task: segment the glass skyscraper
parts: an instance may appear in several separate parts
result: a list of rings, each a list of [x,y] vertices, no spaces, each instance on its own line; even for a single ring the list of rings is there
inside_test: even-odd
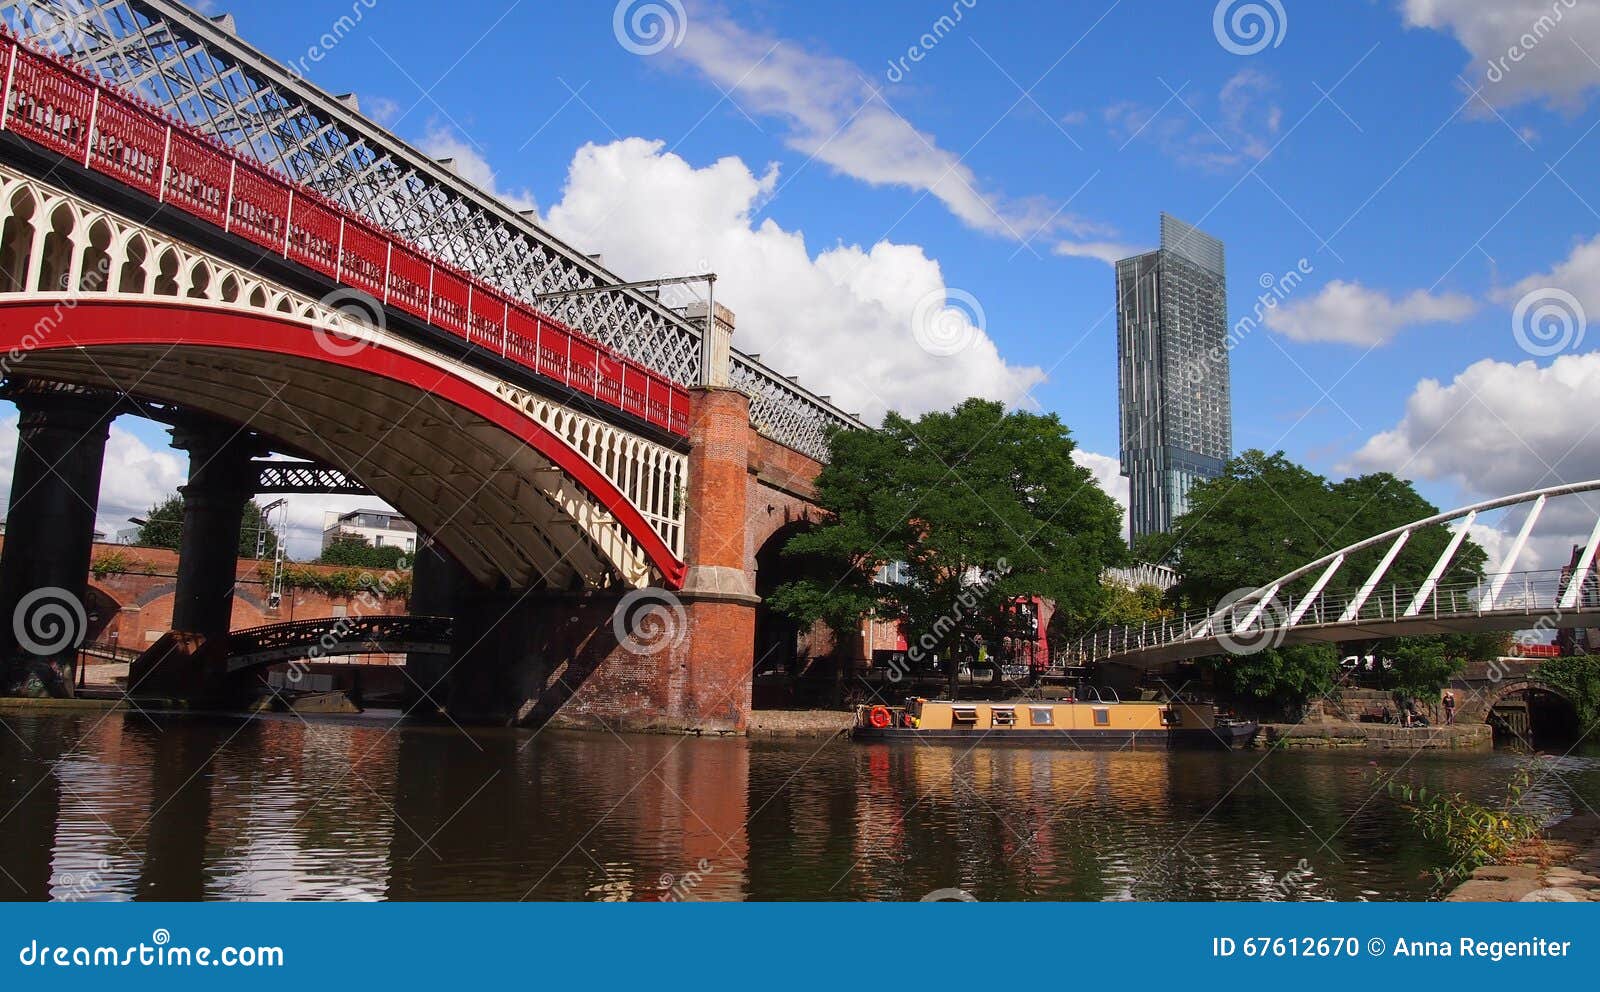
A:
[[[1231,409],[1224,246],[1219,240],[1163,212],[1160,249],[1117,262],[1118,349],[1121,471],[1130,481],[1130,533],[1133,537],[1170,530],[1172,520],[1187,510],[1189,490],[1196,481],[1218,477],[1232,452]]]

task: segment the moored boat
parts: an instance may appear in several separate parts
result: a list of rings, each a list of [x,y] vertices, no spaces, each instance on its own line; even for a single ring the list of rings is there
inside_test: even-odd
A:
[[[878,704],[858,706],[852,738],[861,741],[956,741],[1137,749],[1182,747],[1231,748],[1250,747],[1259,729],[1258,723],[1227,718],[1212,704],[1177,701],[1054,701],[1032,700],[958,702],[912,698],[903,707]]]

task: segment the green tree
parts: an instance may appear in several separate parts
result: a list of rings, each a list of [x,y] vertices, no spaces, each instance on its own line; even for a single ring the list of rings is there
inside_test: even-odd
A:
[[[394,569],[404,557],[404,550],[397,546],[374,547],[367,539],[357,534],[346,534],[334,538],[319,556],[318,562],[324,564],[374,569]]]
[[[183,518],[183,495],[174,493],[148,511],[140,524],[137,538],[139,546],[180,549]],[[238,543],[238,555],[243,558],[255,558],[257,551],[258,534],[265,534],[262,558],[271,558],[276,554],[277,536],[268,525],[256,500],[252,499],[245,505]]]
[[[1371,654],[1389,663],[1389,667],[1381,672],[1379,687],[1392,690],[1399,696],[1436,699],[1446,684],[1470,662],[1489,661],[1509,652],[1512,635],[1505,632],[1489,632],[1441,635],[1408,636],[1346,646],[1346,652],[1360,655]]]
[[[1183,580],[1173,592],[1190,608],[1209,608],[1236,590],[1256,587],[1349,545],[1436,514],[1438,509],[1418,494],[1410,482],[1383,472],[1332,482],[1277,453],[1248,450],[1229,462],[1219,478],[1198,483],[1190,490],[1190,510],[1174,522],[1171,536]],[[1385,586],[1414,587],[1422,582],[1451,539],[1451,531],[1441,524],[1415,530],[1385,576]],[[1324,591],[1336,597],[1354,592],[1378,564],[1389,546],[1382,542],[1347,559]],[[1470,537],[1458,549],[1441,581],[1443,585],[1474,585],[1482,575],[1486,554]],[[1318,576],[1310,573],[1282,593],[1286,595],[1304,594]]]
[[[879,431],[839,432],[830,438],[830,458],[816,482],[816,501],[829,515],[823,524],[790,540],[784,553],[808,556],[825,570],[780,586],[771,597],[773,607],[805,624],[822,619],[836,631],[857,629],[868,612],[902,623],[914,652],[941,657],[954,678],[954,659],[971,652],[977,637],[992,645],[1004,636],[1020,634],[1010,603],[1020,596],[1043,596],[1071,613],[1089,613],[1099,603],[1101,570],[1125,559],[1126,549],[1119,536],[1121,509],[1071,457],[1076,445],[1057,416],[1008,411],[1000,403],[971,398],[951,410],[928,413],[915,422],[891,412]],[[881,566],[894,561],[901,581],[888,581]]]
[[[1048,635],[1053,649],[1069,646],[1095,631],[1117,626],[1137,626],[1172,618],[1177,614],[1168,604],[1162,590],[1149,584],[1130,588],[1105,580],[1095,603],[1088,614],[1074,614],[1058,608],[1052,618]]]
[[[1254,588],[1355,543],[1434,515],[1439,511],[1407,481],[1383,472],[1333,482],[1277,453],[1248,450],[1229,462],[1220,478],[1196,484],[1190,492],[1190,510],[1174,521],[1171,535],[1157,535],[1141,549],[1146,554],[1163,551],[1184,576],[1171,597],[1186,609],[1212,609],[1233,592]],[[1299,646],[1206,660],[1221,684],[1243,695],[1276,702],[1288,708],[1329,690],[1338,676],[1336,649]],[[1453,638],[1411,637],[1386,640],[1372,649],[1392,662],[1393,689],[1430,696],[1467,662],[1495,649],[1487,642]],[[1414,530],[1374,595],[1396,598],[1422,583],[1453,537],[1443,524]],[[1334,600],[1354,594],[1390,549],[1389,541],[1350,555],[1323,591]],[[1439,582],[1444,589],[1474,586],[1482,577],[1486,554],[1470,537],[1461,544]],[[1304,595],[1320,575],[1320,568],[1287,585],[1278,595],[1285,600]]]
[[[1220,656],[1202,659],[1199,664],[1211,670],[1218,685],[1235,696],[1256,700],[1291,714],[1308,700],[1325,695],[1332,690],[1340,674],[1338,650],[1331,644],[1302,644],[1261,650],[1253,654],[1238,656]]]
[[[1189,492],[1189,510],[1173,522],[1171,534],[1182,579],[1173,591],[1174,598],[1192,609],[1210,609],[1235,590],[1253,588],[1315,559],[1330,550],[1321,537],[1335,530],[1327,480],[1277,453],[1269,456],[1258,450],[1248,450],[1230,461],[1219,478],[1198,483]]]
[[[1580,727],[1587,733],[1600,721],[1600,658],[1590,655],[1571,655],[1545,660],[1532,673],[1534,677],[1545,681],[1557,688],[1572,702],[1577,712]]]

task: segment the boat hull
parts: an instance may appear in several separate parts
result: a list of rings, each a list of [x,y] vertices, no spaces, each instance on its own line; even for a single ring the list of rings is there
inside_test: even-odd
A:
[[[1158,730],[1014,729],[991,731],[966,729],[928,730],[912,728],[886,728],[856,727],[852,732],[852,739],[862,742],[905,742],[995,744],[1066,747],[1079,749],[1148,750],[1186,749],[1233,749],[1250,747],[1258,732],[1258,724],[1244,723],[1203,729]]]

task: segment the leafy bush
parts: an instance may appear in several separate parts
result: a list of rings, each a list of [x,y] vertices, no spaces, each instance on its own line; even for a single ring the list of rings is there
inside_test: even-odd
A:
[[[1498,808],[1482,805],[1458,793],[1443,793],[1389,779],[1385,787],[1389,795],[1397,800],[1426,838],[1441,844],[1452,860],[1449,866],[1434,869],[1434,875],[1441,887],[1456,884],[1480,866],[1503,863],[1540,834],[1539,819],[1520,811],[1521,802],[1532,781],[1531,768],[1525,765],[1520,767],[1508,785],[1504,801]]]

